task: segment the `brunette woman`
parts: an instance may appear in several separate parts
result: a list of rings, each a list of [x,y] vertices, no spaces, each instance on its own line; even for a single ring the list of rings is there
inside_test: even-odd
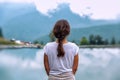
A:
[[[79,47],[74,43],[70,42],[67,40],[67,36],[69,35],[70,31],[70,26],[67,20],[61,19],[63,20],[58,20],[55,24],[53,29],[53,33],[56,38],[56,41],[55,42],[51,42],[47,43],[44,47],[44,65],[46,72],[48,76],[48,80],[75,80],[75,77],[74,76],[77,70],[78,66],[79,57],[78,55],[79,51]]]

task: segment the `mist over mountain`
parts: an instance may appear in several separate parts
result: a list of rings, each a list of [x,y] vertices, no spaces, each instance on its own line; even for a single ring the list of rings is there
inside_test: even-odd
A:
[[[9,39],[13,38],[28,41],[33,41],[43,36],[48,35],[50,31],[51,31],[53,27],[55,22],[59,19],[66,19],[68,20],[70,24],[72,29],[73,29],[73,34],[75,29],[78,30],[80,29],[78,28],[86,28],[93,29],[92,26],[99,27],[99,28],[102,27],[98,25],[112,24],[119,23],[119,21],[114,21],[108,20],[110,21],[102,20],[94,20],[89,18],[89,16],[79,16],[79,15],[72,12],[67,4],[60,4],[57,9],[48,12],[50,16],[45,15],[37,11],[35,6],[31,4],[23,4],[3,3],[5,4],[0,4],[0,26],[2,27],[3,33],[5,38]],[[74,32],[76,33],[75,35],[79,33]]]

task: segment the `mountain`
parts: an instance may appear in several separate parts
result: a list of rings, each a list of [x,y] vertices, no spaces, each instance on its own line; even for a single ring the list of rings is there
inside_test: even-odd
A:
[[[119,36],[120,30],[120,23],[116,24],[112,24],[102,25],[90,27],[85,28],[81,28],[71,29],[71,33],[68,38],[70,41],[74,41],[73,40],[77,42],[78,43],[79,43],[81,38],[84,36],[88,38],[90,38],[88,37],[92,34],[95,35],[99,35],[104,39],[102,40],[108,39],[110,42],[112,38],[115,37],[116,41],[120,41],[120,34]],[[48,35],[44,36],[43,36],[37,39],[35,39],[41,41],[45,43],[49,41],[50,41],[50,39]]]
[[[48,12],[50,16],[45,15],[37,11],[35,6],[31,4],[24,4],[4,3],[2,4],[1,2],[0,7],[0,25],[2,27],[3,33],[5,38],[9,39],[13,38],[28,41],[33,41],[39,38],[40,37],[47,35],[52,29],[55,22],[59,19],[63,19],[63,18],[68,20],[70,24],[72,29],[77,28],[77,29],[82,28],[86,28],[94,26],[97,27],[102,27],[97,25],[103,25],[111,23],[112,24],[117,22],[115,21],[108,20],[110,21],[102,20],[94,20],[89,18],[89,16],[81,16],[77,14],[72,12],[69,7],[68,4],[60,4],[57,9]]]
[[[32,4],[28,4],[30,5],[25,4],[21,3],[23,4],[17,3],[18,4],[12,3],[0,3],[0,25],[2,26],[8,22],[6,21],[8,21],[15,17],[20,16],[26,13],[28,13],[34,9],[35,9],[34,5]]]
[[[36,37],[37,39],[37,35],[39,36],[44,34],[45,30],[45,28],[48,30],[47,28],[50,28],[47,26],[51,26],[47,24],[49,23],[48,22],[52,23],[51,22],[50,20],[49,22],[49,17],[42,14],[37,11],[34,5],[26,4],[27,5],[23,4],[7,4],[7,2],[5,6],[5,4],[0,5],[0,11],[3,13],[0,13],[0,17],[2,14],[2,17],[0,19],[0,24],[3,30],[3,32],[6,38],[10,39],[13,38],[22,40],[31,41],[35,39]]]

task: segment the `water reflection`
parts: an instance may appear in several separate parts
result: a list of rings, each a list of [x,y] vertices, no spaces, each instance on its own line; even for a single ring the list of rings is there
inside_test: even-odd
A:
[[[44,69],[43,64],[43,50],[33,49],[16,49],[12,50],[6,49],[8,50],[4,50],[0,51],[0,80],[47,80],[47,76]],[[120,74],[119,69],[120,65],[119,60],[120,62],[120,49],[118,48],[98,48],[100,49],[95,48],[91,49],[88,48],[84,49],[80,49],[79,58],[80,56],[79,67],[79,68],[76,75],[76,80],[120,80]]]

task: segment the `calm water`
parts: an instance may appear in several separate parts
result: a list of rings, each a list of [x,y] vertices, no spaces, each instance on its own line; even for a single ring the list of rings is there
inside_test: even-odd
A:
[[[47,76],[44,69],[43,64],[43,50],[35,49],[6,49],[4,50],[0,50],[0,80],[47,80]],[[120,80],[120,48],[113,48],[115,49],[109,48],[98,48],[100,49],[95,48],[91,49],[87,48],[85,49],[80,49],[79,58],[80,56],[79,67],[79,68],[76,75],[76,80]]]

